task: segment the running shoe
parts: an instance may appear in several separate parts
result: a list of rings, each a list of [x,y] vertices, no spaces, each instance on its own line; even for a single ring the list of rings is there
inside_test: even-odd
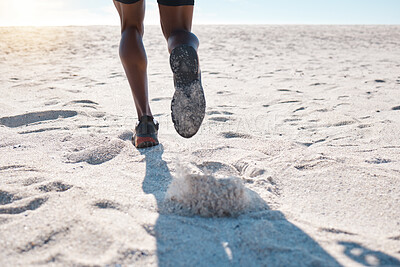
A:
[[[135,129],[135,133],[132,139],[133,144],[138,148],[144,148],[154,146],[159,144],[158,139],[158,133],[159,125],[157,121],[151,116],[143,115],[137,123]]]
[[[174,82],[175,90],[171,104],[171,116],[176,130],[182,137],[189,138],[197,133],[201,125],[205,115],[205,111],[206,103],[204,93],[201,82],[201,75],[199,66],[199,62],[196,50],[192,47],[187,45],[182,45],[173,49],[170,56],[170,64],[174,77]]]

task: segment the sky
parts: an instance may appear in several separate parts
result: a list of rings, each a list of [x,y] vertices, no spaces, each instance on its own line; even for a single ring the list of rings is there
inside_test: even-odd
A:
[[[194,24],[400,24],[400,0],[195,0]],[[0,26],[26,26],[63,25],[118,25],[120,20],[111,0],[0,0]],[[156,0],[146,0],[146,11],[145,24],[159,24],[158,8]]]

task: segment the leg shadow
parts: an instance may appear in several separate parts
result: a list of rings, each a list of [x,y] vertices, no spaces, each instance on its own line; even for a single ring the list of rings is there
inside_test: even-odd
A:
[[[338,244],[345,246],[344,254],[354,261],[366,266],[400,266],[400,261],[395,258],[383,253],[379,251],[374,251],[366,248],[357,243],[351,242],[345,242],[343,241]]]
[[[162,208],[165,194],[172,179],[166,162],[162,159],[163,151],[163,145],[152,148],[141,150],[141,154],[145,155],[146,173],[142,186],[144,193],[155,195],[160,212],[154,230],[157,241],[158,266],[270,266],[339,266],[341,265],[304,232],[286,220],[283,214],[278,211],[269,210],[265,202],[265,210],[244,215],[237,218],[219,218],[185,217],[165,212]]]

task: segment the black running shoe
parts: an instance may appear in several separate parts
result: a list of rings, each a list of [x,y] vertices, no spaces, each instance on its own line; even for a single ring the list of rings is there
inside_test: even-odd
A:
[[[145,115],[140,118],[140,119],[137,123],[135,129],[135,133],[132,140],[133,144],[138,148],[144,148],[154,146],[159,144],[158,139],[158,133],[159,125],[157,121],[152,118],[154,117]]]
[[[182,45],[173,49],[170,56],[170,64],[174,77],[175,92],[171,103],[172,119],[176,130],[182,137],[189,138],[196,134],[200,127],[205,115],[206,102],[201,82],[201,78],[199,66],[199,62],[196,50],[192,47],[187,45]]]

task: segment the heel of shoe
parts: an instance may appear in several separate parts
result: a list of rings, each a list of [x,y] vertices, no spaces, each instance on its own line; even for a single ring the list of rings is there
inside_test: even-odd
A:
[[[170,63],[171,69],[174,74],[175,78],[175,83],[179,85],[182,84],[186,84],[190,83],[194,80],[198,79],[199,73],[199,62],[196,50],[192,47],[187,45],[182,45],[177,47],[171,52],[170,59]]]

